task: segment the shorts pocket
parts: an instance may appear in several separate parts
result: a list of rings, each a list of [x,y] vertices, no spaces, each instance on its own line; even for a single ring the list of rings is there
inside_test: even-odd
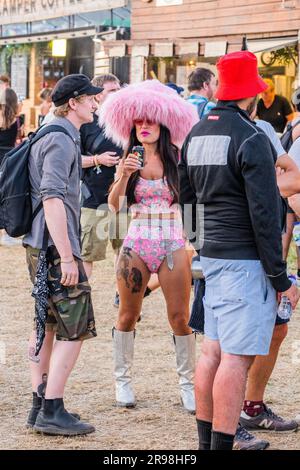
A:
[[[220,277],[221,289],[221,295],[222,301],[232,303],[241,303],[245,301],[246,293],[246,288],[248,273],[246,270],[240,270],[236,271],[230,270],[224,270]]]
[[[89,322],[94,321],[92,307],[90,300],[90,292],[85,292],[74,298],[66,298],[55,302],[58,326],[57,335],[58,339],[71,340],[76,340],[81,339],[87,335],[89,328]]]

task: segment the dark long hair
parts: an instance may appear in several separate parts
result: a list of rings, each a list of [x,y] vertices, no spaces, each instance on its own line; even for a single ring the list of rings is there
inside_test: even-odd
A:
[[[169,188],[173,193],[173,203],[178,203],[179,199],[179,180],[177,164],[178,166],[178,149],[175,145],[171,143],[170,130],[161,124],[160,129],[160,136],[157,145],[157,149],[163,165],[163,179],[165,177]],[[136,202],[134,193],[138,178],[139,178],[139,172],[135,172],[130,177],[127,185],[126,192],[128,206],[130,206]],[[123,158],[126,158],[131,151],[133,146],[141,144],[137,138],[135,126],[131,132],[128,146]]]
[[[13,123],[15,122],[18,111],[18,99],[16,93],[12,89],[8,88],[3,91],[0,97],[0,111],[2,119],[2,123],[1,125],[2,129],[6,129],[10,128]]]

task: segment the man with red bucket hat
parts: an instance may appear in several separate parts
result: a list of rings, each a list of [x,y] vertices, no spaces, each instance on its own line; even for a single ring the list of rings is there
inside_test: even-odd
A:
[[[247,50],[226,55],[218,61],[219,85],[216,95],[219,101],[216,108],[192,129],[183,147],[179,168],[182,205],[204,206],[202,226],[198,239],[201,263],[206,281],[205,295],[203,299],[205,313],[204,338],[201,355],[196,372],[195,390],[196,398],[196,414],[199,438],[199,450],[231,450],[238,425],[245,392],[248,371],[256,355],[268,355],[277,312],[276,292],[286,295],[295,309],[299,296],[297,289],[288,279],[285,264],[282,260],[281,232],[285,213],[277,185],[275,170],[276,153],[267,136],[250,119],[248,111],[256,97],[267,86],[258,74],[256,56]]]

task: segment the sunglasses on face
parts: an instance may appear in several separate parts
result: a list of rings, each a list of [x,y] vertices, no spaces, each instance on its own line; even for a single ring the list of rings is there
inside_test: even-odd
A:
[[[151,126],[155,124],[155,123],[151,121],[145,120],[139,119],[141,120],[134,120],[134,124],[140,127],[144,124],[149,125],[147,126]]]

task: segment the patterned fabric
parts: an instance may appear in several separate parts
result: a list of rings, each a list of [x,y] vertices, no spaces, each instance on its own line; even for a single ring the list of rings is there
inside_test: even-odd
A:
[[[73,287],[65,287],[60,283],[61,277],[61,267],[59,254],[54,246],[48,247],[46,264],[44,254],[39,250],[27,246],[27,261],[31,280],[34,284],[34,296],[37,300],[38,306],[36,309],[35,324],[40,338],[44,335],[38,332],[47,329],[47,325],[56,326],[56,339],[67,341],[88,339],[97,335],[95,327],[94,313],[91,298],[91,289],[81,260],[76,259],[79,271],[79,281],[77,285]],[[44,313],[48,305],[48,315]],[[47,288],[47,305],[45,305],[46,295]]]
[[[210,112],[216,105],[216,104],[207,100],[208,99],[203,96],[199,95],[190,95],[187,99],[188,102],[194,105],[198,108],[198,106],[202,103],[207,102],[207,103],[203,112],[203,116],[204,116]]]
[[[45,335],[45,327],[48,314],[48,298],[49,294],[48,281],[48,265],[45,251],[41,250],[39,254],[38,259],[35,276],[34,286],[33,288],[32,295],[35,299],[35,308],[36,330],[36,345],[35,356],[37,356],[42,346]]]
[[[124,241],[123,246],[131,249],[136,252],[146,265],[151,273],[158,272],[160,265],[167,256],[169,270],[173,267],[172,251],[173,252],[185,246],[185,242],[183,238],[183,231],[182,222],[177,205],[172,205],[173,195],[169,188],[165,179],[151,180],[147,180],[140,177],[135,188],[135,194],[136,204],[131,209],[133,219],[129,227],[128,233]],[[149,218],[134,218],[136,213],[143,214],[147,214]],[[173,213],[178,218],[168,218],[168,215]],[[160,213],[167,218],[155,217]],[[152,213],[152,218],[149,217]]]

